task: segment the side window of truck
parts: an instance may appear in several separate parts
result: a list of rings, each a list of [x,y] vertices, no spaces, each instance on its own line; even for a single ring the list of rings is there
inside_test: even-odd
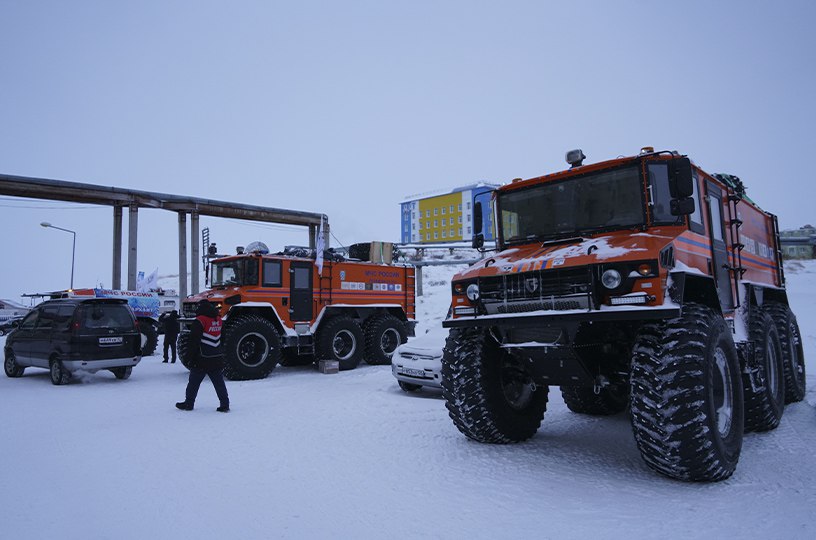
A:
[[[653,223],[673,223],[677,222],[677,217],[672,215],[670,209],[670,204],[671,200],[668,182],[668,166],[664,163],[654,164],[648,164],[648,169],[649,183],[651,187],[651,210]]]
[[[690,228],[693,232],[700,234],[706,234],[702,220],[702,210],[700,202],[700,196],[699,179],[696,171],[693,171],[693,192],[692,197],[695,203],[695,211],[689,216]]]
[[[263,276],[262,287],[279,287],[282,285],[281,274],[281,261],[264,261],[263,266]]]

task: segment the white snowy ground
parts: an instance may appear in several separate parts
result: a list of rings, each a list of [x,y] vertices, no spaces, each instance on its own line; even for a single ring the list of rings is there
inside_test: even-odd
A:
[[[0,455],[0,539],[137,539],[372,538],[816,538],[816,264],[791,265],[788,276],[793,306],[804,335],[810,389],[805,401],[788,407],[778,429],[770,433],[746,435],[739,467],[731,479],[717,484],[690,484],[669,480],[650,471],[639,458],[626,414],[597,419],[568,412],[555,388],[550,391],[550,406],[538,435],[526,443],[507,446],[482,445],[468,440],[451,425],[440,393],[426,390],[410,395],[400,391],[387,366],[366,366],[336,375],[323,375],[309,368],[277,368],[267,380],[229,383],[233,412],[216,413],[217,399],[205,380],[195,412],[179,412],[172,404],[182,398],[187,372],[179,365],[160,364],[161,355],[145,358],[126,382],[103,372],[63,387],[53,387],[45,370],[29,370],[22,379],[0,378]],[[451,267],[426,268],[425,295],[420,301],[421,333],[447,311]]]

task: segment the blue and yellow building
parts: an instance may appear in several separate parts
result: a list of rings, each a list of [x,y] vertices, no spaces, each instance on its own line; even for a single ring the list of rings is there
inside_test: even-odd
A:
[[[494,237],[493,215],[491,209],[492,192],[500,185],[485,183],[477,183],[453,189],[445,193],[425,194],[410,197],[401,203],[401,243],[425,243],[470,242],[473,236],[473,216],[476,201],[482,202],[483,232],[486,241],[492,241]]]

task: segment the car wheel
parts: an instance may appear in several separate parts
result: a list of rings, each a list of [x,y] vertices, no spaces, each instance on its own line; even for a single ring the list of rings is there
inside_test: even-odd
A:
[[[57,358],[52,358],[49,363],[50,367],[50,376],[52,384],[57,385],[65,385],[70,381],[71,375],[64,367],[61,361]]]
[[[403,391],[408,392],[415,392],[421,389],[421,385],[418,385],[409,383],[402,381],[398,381],[399,386]]]
[[[4,369],[7,376],[11,378],[15,378],[20,377],[23,375],[25,368],[16,363],[16,358],[13,351],[9,349],[5,354]]]
[[[126,380],[131,377],[132,370],[132,366],[124,366],[126,367],[113,368],[111,371],[117,379],[122,380]]]
[[[0,329],[0,337],[4,336],[5,335],[5,331],[4,329]]]
[[[339,316],[325,321],[318,332],[317,341],[318,359],[337,360],[341,371],[353,369],[357,367],[363,356],[364,338],[362,329],[356,321],[346,316]]]

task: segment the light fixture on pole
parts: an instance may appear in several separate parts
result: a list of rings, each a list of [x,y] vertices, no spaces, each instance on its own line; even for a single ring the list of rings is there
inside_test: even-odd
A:
[[[59,230],[73,234],[72,253],[71,280],[70,285],[70,289],[73,290],[74,280],[74,270],[75,254],[76,232],[71,230],[55,226],[48,222],[41,222],[41,226],[45,228],[51,228]]]

